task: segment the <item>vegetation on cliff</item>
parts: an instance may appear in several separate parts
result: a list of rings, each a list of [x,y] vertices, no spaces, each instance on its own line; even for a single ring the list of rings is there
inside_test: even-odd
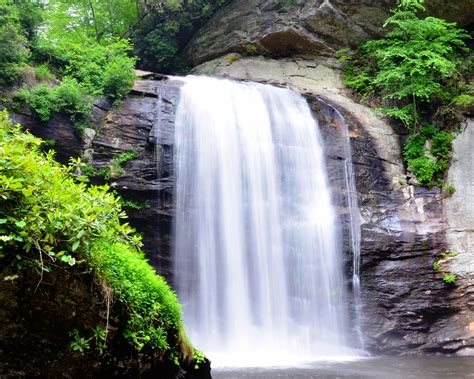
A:
[[[20,126],[12,126],[5,111],[0,113],[0,266],[3,276],[0,280],[15,282],[25,273],[37,273],[36,290],[46,285],[46,276],[53,271],[76,270],[82,274],[89,273],[104,294],[104,308],[108,309],[106,323],[97,326],[95,347],[100,354],[107,348],[109,315],[113,299],[119,304],[123,314],[122,336],[137,352],[147,348],[157,352],[160,359],[178,363],[193,359],[202,360],[202,354],[196,352],[186,337],[181,316],[181,309],[176,297],[163,278],[157,275],[140,250],[141,239],[128,224],[121,221],[126,216],[121,207],[119,198],[106,187],[88,186],[86,178],[76,174],[81,161],[75,161],[67,168],[55,162],[53,152],[43,153],[41,140],[20,130]],[[86,330],[71,330],[71,348],[83,352],[91,348],[90,339],[83,336]]]
[[[442,187],[444,176],[449,165],[452,137],[450,133],[459,121],[461,112],[474,103],[474,89],[468,79],[473,70],[472,58],[468,57],[469,50],[465,42],[470,36],[454,24],[434,17],[420,18],[419,14],[424,11],[423,0],[402,0],[384,24],[389,30],[384,38],[367,42],[361,46],[359,50],[346,67],[345,74],[345,83],[366,97],[375,97],[381,100],[381,111],[386,115],[403,124],[410,135],[405,145],[404,154],[408,167],[415,175],[421,184],[429,186],[435,183]]]

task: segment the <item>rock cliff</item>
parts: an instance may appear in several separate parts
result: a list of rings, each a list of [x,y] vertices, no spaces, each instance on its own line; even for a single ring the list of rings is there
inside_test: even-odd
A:
[[[334,57],[339,49],[355,47],[365,40],[379,36],[383,33],[383,24],[396,4],[396,0],[370,0],[358,1],[336,0],[246,0],[242,1],[232,1],[224,7],[203,27],[186,48],[185,55],[192,64],[197,65],[231,52],[253,55],[262,54],[272,57],[284,57],[323,58]],[[447,2],[440,0],[426,0],[427,13],[457,22],[462,26],[474,23],[474,2],[457,0]]]
[[[441,352],[449,354],[474,355],[474,327],[473,252],[474,240],[472,199],[473,193],[473,125],[471,120],[455,142],[455,159],[448,179],[457,190],[451,198],[437,190],[411,186],[401,158],[399,134],[370,109],[351,100],[343,86],[334,56],[339,48],[352,48],[362,41],[380,34],[382,24],[394,0],[353,2],[340,0],[308,1],[277,1],[249,0],[231,2],[213,17],[188,46],[187,55],[196,66],[194,73],[287,86],[303,94],[308,100],[326,141],[329,174],[342,220],[347,274],[351,274],[351,253],[348,241],[347,193],[342,192],[343,162],[341,124],[336,109],[344,116],[350,134],[359,205],[361,210],[363,326],[367,348],[372,352],[404,354]],[[173,154],[174,112],[179,93],[179,79],[157,81],[145,80],[136,83],[134,91],[118,109],[100,105],[96,111],[100,125],[80,151],[69,149],[71,154],[83,153],[90,157],[92,165],[98,169],[108,167],[117,154],[133,150],[138,156],[124,165],[124,171],[110,180],[126,199],[135,200],[142,207],[130,210],[130,222],[144,233],[145,246],[155,267],[171,280],[171,242],[174,184]],[[428,9],[464,25],[472,24],[474,3],[457,0],[449,2],[428,1]],[[455,273],[458,279],[454,285],[445,284],[442,279],[443,272]],[[441,253],[457,251],[457,256],[445,258]],[[434,261],[441,262],[441,270],[433,270]],[[240,57],[261,53],[267,57]]]

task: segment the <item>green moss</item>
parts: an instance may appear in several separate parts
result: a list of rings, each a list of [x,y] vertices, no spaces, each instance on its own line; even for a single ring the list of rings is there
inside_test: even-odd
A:
[[[124,334],[140,351],[146,344],[162,351],[175,350],[169,344],[185,341],[183,324],[181,320],[181,309],[176,297],[164,279],[157,275],[154,270],[147,262],[142,253],[130,250],[128,246],[121,243],[110,244],[110,238],[96,239],[92,244],[89,251],[90,263],[101,279],[113,288],[117,298],[129,311],[129,317]],[[169,335],[170,331],[176,335]]]

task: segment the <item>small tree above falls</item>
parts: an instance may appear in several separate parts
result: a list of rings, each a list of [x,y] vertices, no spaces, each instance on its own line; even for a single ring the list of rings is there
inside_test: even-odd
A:
[[[425,10],[423,0],[400,0],[398,6],[383,25],[390,30],[383,39],[369,41],[362,45],[345,70],[346,84],[366,96],[371,95],[381,98],[382,106],[381,111],[386,115],[403,123],[412,136],[419,136],[429,139],[436,137],[436,133],[421,133],[424,124],[437,124],[437,129],[451,125],[456,117],[456,109],[473,104],[472,89],[467,85],[463,75],[467,75],[469,67],[466,57],[469,50],[464,41],[469,38],[468,34],[454,24],[435,17],[419,18],[418,13]],[[408,167],[420,178],[417,172],[424,172],[422,184],[430,185],[434,179],[442,179],[447,166],[434,168],[437,159],[421,148],[421,155],[407,159]],[[425,162],[431,166],[428,171],[425,165],[419,162]],[[442,159],[446,162],[446,154]],[[415,163],[410,160],[418,159]]]

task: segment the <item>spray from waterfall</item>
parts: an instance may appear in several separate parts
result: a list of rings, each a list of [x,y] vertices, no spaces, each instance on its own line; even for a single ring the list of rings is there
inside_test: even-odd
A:
[[[321,140],[317,125],[304,98],[290,90],[252,83],[243,83],[200,77],[186,77],[182,88],[177,112],[175,137],[176,159],[176,213],[174,229],[175,261],[174,274],[186,325],[193,342],[208,354],[215,365],[282,365],[321,359],[338,359],[352,355],[347,330],[347,306],[336,212],[331,200]]]

